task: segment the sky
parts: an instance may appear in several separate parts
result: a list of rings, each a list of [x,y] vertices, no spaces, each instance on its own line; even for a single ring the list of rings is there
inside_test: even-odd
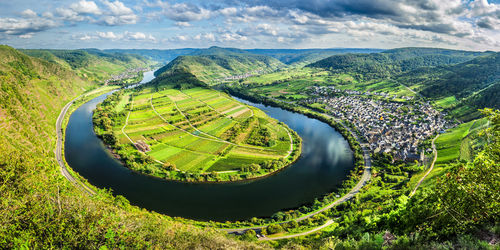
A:
[[[203,48],[214,46],[246,48],[389,48],[417,46],[422,47],[436,47],[471,50],[500,50],[500,0],[304,0],[221,0],[217,1],[115,0],[0,0],[0,44],[5,44],[18,48],[54,48],[61,49],[94,48],[104,49],[113,48],[142,48],[146,49]]]

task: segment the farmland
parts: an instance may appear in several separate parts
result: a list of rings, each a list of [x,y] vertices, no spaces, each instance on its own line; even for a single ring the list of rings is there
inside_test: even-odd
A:
[[[192,181],[232,181],[260,177],[278,170],[292,163],[300,154],[300,139],[297,134],[282,123],[269,117],[261,110],[238,102],[226,94],[218,91],[200,87],[181,90],[163,87],[159,90],[152,88],[144,88],[139,91],[121,91],[111,96],[98,108],[94,119],[97,134],[104,138],[106,134],[110,134],[112,139],[106,142],[112,146],[127,166],[140,172],[168,179]],[[106,122],[108,116],[111,122]],[[102,125],[108,123],[112,126]]]

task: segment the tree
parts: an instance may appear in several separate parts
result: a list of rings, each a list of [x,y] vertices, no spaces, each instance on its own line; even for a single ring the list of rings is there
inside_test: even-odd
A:
[[[169,162],[165,162],[163,165],[164,168],[169,171],[177,171],[176,165],[172,163]]]
[[[272,224],[266,227],[267,234],[268,233],[269,234],[275,234],[283,231],[283,227],[282,229],[281,225],[277,224]]]

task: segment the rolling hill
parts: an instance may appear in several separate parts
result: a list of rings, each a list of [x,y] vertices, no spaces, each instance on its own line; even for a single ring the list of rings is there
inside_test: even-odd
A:
[[[106,49],[102,51],[112,53],[131,54],[138,55],[148,58],[148,59],[162,63],[167,63],[171,61],[177,57],[183,55],[188,55],[198,50],[193,48],[186,48],[182,49],[167,49],[163,50],[157,49]]]
[[[201,80],[209,84],[213,83],[217,80],[223,80],[227,77],[237,76],[247,74],[256,74],[273,71],[285,65],[278,60],[268,56],[254,55],[247,52],[235,49],[224,49],[216,47],[213,47],[206,50],[201,50],[197,52],[200,55],[180,56],[155,72],[155,76],[159,76],[165,72],[171,72],[177,70],[183,70],[191,73]]]
[[[112,75],[115,75],[131,68],[147,67],[155,63],[154,62],[140,55],[117,53],[110,53],[95,49],[75,50],[48,50],[39,49],[35,50],[20,50],[24,53],[31,56],[43,59],[52,63],[56,63],[67,69],[72,70],[77,73],[78,76],[93,81],[103,81],[107,79]]]
[[[362,54],[350,54],[334,55],[306,66],[311,67],[328,69],[336,73],[349,73],[365,80],[383,78],[387,78],[400,73],[405,72],[426,66],[436,66],[460,63],[470,60],[482,54],[481,52],[459,51],[455,50],[428,48],[402,48],[384,51],[380,53]]]
[[[403,82],[410,86],[416,86],[420,93],[424,96],[433,100],[451,100],[443,107],[451,112],[454,116],[463,120],[469,120],[479,117],[478,108],[500,108],[500,98],[498,94],[500,89],[500,52],[486,55],[461,63],[436,67],[427,67],[408,72],[397,77],[398,81]]]

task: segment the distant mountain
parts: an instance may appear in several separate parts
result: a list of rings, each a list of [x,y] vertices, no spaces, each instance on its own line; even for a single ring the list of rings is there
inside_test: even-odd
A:
[[[380,49],[348,48],[334,48],[330,49],[251,49],[245,50],[253,54],[257,54],[270,56],[275,58],[286,64],[291,65],[303,66],[304,65],[315,62],[333,55],[351,53],[375,53],[385,51]]]
[[[186,48],[183,49],[168,49],[164,50],[154,49],[108,49],[103,51],[111,53],[133,54],[142,56],[160,63],[167,63],[173,60],[177,57],[183,55],[188,55],[194,53],[200,49]]]
[[[206,49],[199,49],[194,51],[189,55],[217,55],[221,56],[224,55],[252,55],[252,53],[251,53],[246,50],[234,48],[225,48],[214,46],[211,47]]]
[[[234,49],[226,49],[215,47],[204,50],[200,50],[196,53],[200,55],[180,56],[155,72],[155,76],[159,76],[165,72],[171,72],[177,70],[182,70],[191,73],[204,82],[210,83],[217,79],[223,79],[226,77],[236,76],[246,74],[255,74],[273,71],[285,65],[273,57],[258,55],[254,55],[242,50]]]
[[[386,78],[394,75],[426,66],[436,66],[460,63],[470,60],[476,57],[488,53],[455,50],[431,48],[399,48],[385,51],[380,53],[362,54],[349,54],[335,55],[308,65],[307,66],[327,69],[337,73],[349,73],[361,79],[369,79]]]
[[[277,59],[285,64],[302,66],[325,58],[333,55],[349,53],[372,53],[381,52],[384,50],[378,49],[369,49],[357,48],[353,49],[347,48],[317,49],[248,49],[226,48],[214,46],[204,49],[195,48],[173,49],[107,49],[102,51],[110,53],[133,54],[142,56],[161,63],[167,63],[182,55],[217,55],[240,54],[249,54],[270,56]]]

